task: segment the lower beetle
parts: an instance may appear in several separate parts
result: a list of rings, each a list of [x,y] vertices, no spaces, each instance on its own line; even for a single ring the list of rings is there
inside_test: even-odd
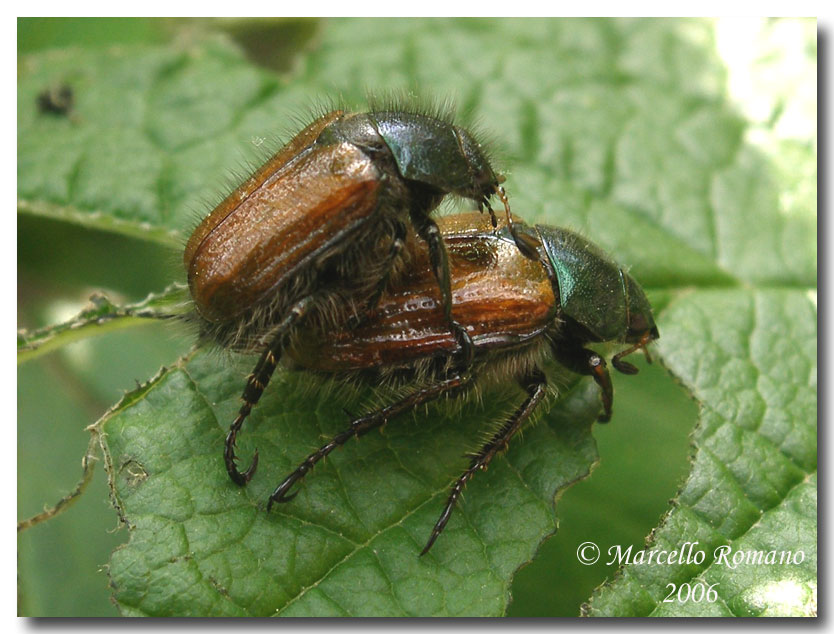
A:
[[[460,366],[469,365],[475,348],[466,329],[453,319],[448,258],[441,235],[430,214],[449,193],[473,200],[481,210],[488,209],[495,225],[489,198],[496,193],[508,208],[506,196],[484,150],[469,132],[451,122],[450,118],[396,107],[355,114],[338,109],[318,117],[225,199],[194,230],[183,253],[189,285],[203,337],[238,351],[261,351],[260,358],[245,387],[242,406],[229,431],[223,456],[232,481],[244,486],[257,468],[257,450],[250,467],[241,473],[236,466],[235,443],[243,422],[259,399],[295,329],[304,322],[317,329],[359,324],[380,299],[383,289],[402,264],[404,240],[411,226],[427,245],[431,271],[439,286],[443,319],[457,343]]]
[[[461,346],[445,327],[441,300],[432,279],[425,250],[414,244],[415,262],[401,280],[386,291],[372,316],[357,329],[307,333],[287,353],[297,367],[338,376],[373,376],[376,382],[406,376],[423,386],[388,406],[355,419],[350,426],[304,460],[272,493],[267,507],[292,499],[291,488],[335,448],[386,423],[392,417],[439,397],[464,392],[478,379],[487,378],[501,382],[516,380],[527,394],[525,401],[472,458],[469,468],[455,481],[444,508],[421,555],[427,553],[444,528],[467,481],[502,451],[545,396],[548,381],[541,363],[549,357],[579,373],[592,376],[601,389],[603,411],[598,420],[609,421],[613,402],[613,388],[604,358],[585,347],[592,342],[631,344],[613,356],[612,363],[619,372],[634,374],[638,370],[622,358],[642,348],[659,337],[648,300],[636,281],[593,244],[569,230],[543,226],[530,227],[520,222],[493,233],[476,215],[465,214],[442,219],[443,235],[450,254],[453,305],[456,316],[467,329],[476,350],[472,367],[464,371],[450,361]],[[539,262],[521,254],[516,246],[518,236],[539,254]]]

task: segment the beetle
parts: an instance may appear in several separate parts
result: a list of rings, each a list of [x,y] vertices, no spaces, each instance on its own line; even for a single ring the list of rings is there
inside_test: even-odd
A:
[[[544,398],[548,386],[543,360],[551,359],[575,372],[592,376],[601,389],[602,412],[598,420],[606,423],[612,415],[613,388],[604,358],[587,347],[590,343],[613,342],[628,345],[612,357],[613,368],[630,375],[638,370],[622,358],[641,349],[650,361],[646,346],[660,336],[647,297],[637,282],[598,247],[572,231],[541,225],[531,227],[516,219],[513,228],[505,225],[496,234],[477,215],[465,214],[440,219],[450,255],[453,306],[458,320],[467,328],[476,350],[472,368],[463,370],[451,361],[461,345],[445,328],[441,299],[432,280],[425,250],[412,242],[416,262],[400,280],[385,292],[372,316],[358,329],[306,333],[287,352],[295,367],[342,378],[361,376],[374,382],[405,380],[421,385],[394,403],[353,420],[347,428],[309,456],[272,492],[266,509],[294,498],[293,486],[335,448],[382,425],[395,416],[444,395],[454,396],[467,391],[477,381],[518,382],[527,398],[472,457],[469,467],[454,483],[443,510],[421,555],[427,553],[446,525],[467,481],[502,451]],[[538,254],[538,262],[516,248],[518,235]]]
[[[430,215],[448,193],[472,200],[496,222],[488,199],[497,194],[508,209],[507,197],[485,151],[472,134],[441,113],[394,106],[357,113],[338,109],[319,116],[222,201],[194,230],[184,250],[184,262],[201,336],[231,350],[262,353],[241,395],[243,402],[225,440],[224,461],[231,480],[243,486],[254,476],[259,455],[256,450],[249,468],[242,473],[236,466],[235,443],[241,426],[264,391],[293,332],[303,322],[320,328],[359,324],[379,300],[386,285],[402,266],[404,238],[411,229],[426,243],[432,273],[440,291],[444,323],[459,344],[458,358],[462,367],[470,364],[474,347],[466,329],[453,319],[448,258],[439,230]]]

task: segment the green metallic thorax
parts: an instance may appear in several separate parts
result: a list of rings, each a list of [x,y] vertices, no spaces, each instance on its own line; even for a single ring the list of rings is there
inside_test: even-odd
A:
[[[594,341],[628,341],[655,327],[650,305],[643,291],[636,281],[598,247],[581,236],[566,229],[538,225],[536,229],[558,286],[558,293],[562,317],[582,327]]]
[[[583,326],[599,341],[609,341],[621,339],[628,323],[627,293],[622,270],[599,248],[579,235],[566,230],[537,226],[544,246],[559,285],[560,301],[563,315],[571,318]]]

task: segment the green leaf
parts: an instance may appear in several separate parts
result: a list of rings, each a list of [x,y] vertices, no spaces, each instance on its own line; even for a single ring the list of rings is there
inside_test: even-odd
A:
[[[699,606],[661,602],[669,593],[668,584],[718,583],[718,601],[706,607],[721,615],[807,615],[815,613],[816,571],[816,306],[807,293],[793,290],[733,291],[697,291],[678,300],[665,311],[661,352],[665,364],[693,391],[701,406],[700,421],[694,437],[696,449],[692,470],[671,511],[647,545],[647,550],[676,550],[688,541],[704,554],[700,563],[658,566],[628,565],[619,579],[595,592],[587,612],[592,615],[622,614],[671,616],[697,613]],[[801,563],[793,563],[729,565],[717,549],[728,546],[732,555],[758,550],[784,552],[803,553]],[[802,589],[803,601],[797,606],[786,601],[791,592],[767,598],[768,589],[782,584]]]
[[[226,426],[236,413],[242,374],[219,366],[211,355],[204,354],[165,370],[98,424],[105,434],[117,502],[133,533],[129,545],[113,554],[110,573],[116,600],[126,613],[150,615],[409,615],[432,614],[459,615],[501,614],[511,572],[532,556],[537,543],[554,528],[552,492],[585,475],[595,455],[588,429],[599,408],[585,387],[559,402],[546,421],[525,432],[525,442],[467,487],[467,501],[428,556],[418,557],[448,493],[449,482],[467,466],[464,450],[474,450],[485,431],[483,421],[500,420],[510,406],[506,397],[483,407],[470,405],[451,422],[441,406],[389,424],[383,434],[371,434],[335,453],[310,475],[297,498],[267,515],[263,505],[275,484],[309,452],[347,425],[343,407],[358,407],[357,399],[322,399],[309,389],[309,376],[285,374],[275,380],[248,423],[244,447],[259,447],[262,467],[245,490],[230,483],[220,454]]]
[[[816,211],[814,191],[816,150],[813,137],[802,141],[781,138],[782,123],[777,116],[763,125],[751,122],[749,134],[757,143],[741,146],[711,180],[709,201],[714,209],[715,259],[746,285],[723,291],[703,289],[681,296],[664,310],[659,345],[664,364],[693,394],[700,404],[700,419],[694,435],[693,467],[669,514],[647,540],[646,551],[672,550],[688,541],[697,543],[703,562],[662,566],[629,565],[615,581],[597,590],[583,612],[590,615],[735,615],[816,616],[816,460],[816,357],[817,341],[815,221]],[[709,605],[667,599],[670,592],[682,584],[715,586],[718,599]],[[759,34],[769,46],[789,28],[800,33],[794,40],[803,45],[813,38],[812,21],[766,25]],[[756,79],[773,74],[789,55],[783,50],[745,71]],[[787,72],[807,76],[808,66],[800,64]],[[815,49],[806,61],[815,63]]]
[[[192,209],[200,208],[208,184],[231,165],[227,160],[219,171],[216,157],[226,158],[226,152],[213,151],[238,145],[241,138],[229,134],[249,108],[263,100],[277,85],[277,80],[246,65],[241,55],[225,44],[203,49],[150,48],[140,53],[126,48],[106,54],[94,51],[62,50],[24,58],[19,98],[18,205],[22,211],[179,246]],[[71,85],[76,103],[72,117],[47,116],[35,107],[37,95],[51,85]],[[209,185],[209,193],[217,195],[217,188]]]
[[[708,553],[702,565],[630,565],[594,595],[584,612],[601,615],[812,614],[816,598],[816,189],[816,149],[812,138],[786,135],[783,114],[797,112],[784,91],[764,118],[751,116],[728,83],[739,71],[717,55],[721,41],[712,22],[661,20],[340,20],[325,23],[315,45],[283,79],[252,66],[235,46],[220,38],[186,45],[101,51],[63,50],[21,58],[18,92],[18,211],[172,245],[181,244],[198,214],[225,192],[229,173],[260,152],[242,149],[297,129],[288,113],[304,112],[316,96],[360,102],[365,92],[411,91],[456,99],[463,122],[475,120],[495,137],[514,211],[531,221],[573,226],[612,253],[647,288],[654,303],[661,335],[656,356],[700,403],[690,475],[646,548],[677,548],[696,540]],[[587,381],[570,390],[487,471],[474,479],[444,535],[427,557],[416,557],[455,477],[489,421],[501,420],[520,395],[487,389],[484,403],[458,414],[435,405],[343,448],[309,475],[297,499],[267,516],[261,507],[269,492],[299,460],[346,424],[342,407],[367,407],[369,393],[323,398],[305,375],[279,374],[247,424],[240,453],[262,452],[261,470],[244,491],[228,482],[219,452],[252,359],[229,359],[203,352],[176,362],[100,420],[114,497],[129,526],[130,541],[112,555],[110,577],[117,603],[125,614],[337,614],[504,614],[513,574],[556,527],[552,501],[557,492],[587,472],[595,458],[589,427],[598,406],[598,392]],[[715,563],[714,548],[723,544],[739,549],[782,549],[805,553],[801,564],[728,568]],[[65,82],[73,85],[77,104],[69,118],[38,113],[35,98],[45,87]],[[719,602],[664,602],[668,583],[718,583]],[[654,438],[634,434],[630,449],[651,454]],[[640,495],[640,480],[622,479],[620,495]],[[613,424],[639,430],[640,418],[625,420],[616,415]],[[617,385],[642,378],[617,376]]]

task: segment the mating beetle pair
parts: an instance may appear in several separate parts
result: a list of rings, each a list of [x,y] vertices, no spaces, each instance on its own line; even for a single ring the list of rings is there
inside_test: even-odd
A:
[[[257,465],[257,451],[249,469],[241,473],[235,465],[234,443],[242,423],[262,394],[283,353],[303,369],[340,376],[350,374],[419,382],[421,387],[388,406],[354,420],[347,429],[311,455],[273,491],[267,506],[293,498],[290,489],[322,458],[354,436],[362,435],[402,412],[439,397],[466,391],[480,377],[490,374],[517,380],[527,394],[526,400],[472,459],[470,467],[458,478],[423,553],[427,552],[446,524],[465,483],[504,448],[545,395],[547,382],[539,360],[550,357],[574,371],[591,375],[601,387],[605,421],[610,417],[613,391],[603,358],[584,347],[589,342],[610,341],[633,344],[612,359],[616,369],[631,374],[637,369],[621,359],[658,337],[646,296],[634,280],[590,243],[568,231],[513,222],[503,190],[483,151],[470,134],[445,120],[413,112],[376,112],[353,114],[336,111],[313,122],[230,196],[197,228],[184,253],[191,289],[205,335],[232,349],[263,351],[243,394],[244,403],[229,432],[224,456],[230,477],[238,484],[249,482]],[[428,215],[448,192],[468,198],[491,211],[492,227],[473,213],[442,220],[443,232]],[[487,200],[496,193],[504,203],[509,223],[499,230]]]

